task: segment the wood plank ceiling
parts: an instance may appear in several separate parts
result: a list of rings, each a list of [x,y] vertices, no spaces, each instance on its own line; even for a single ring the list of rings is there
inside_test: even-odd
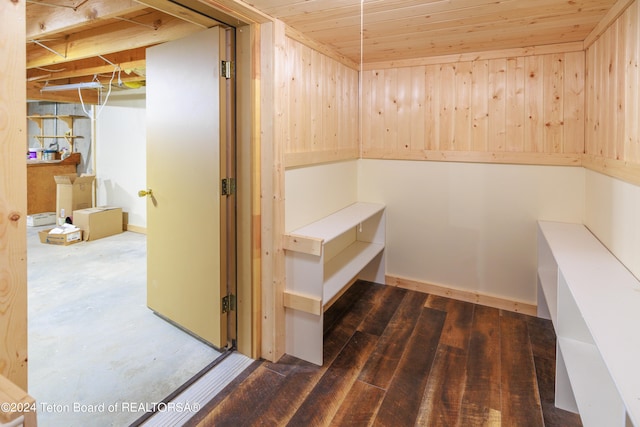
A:
[[[615,4],[615,0],[363,0],[286,0],[247,0],[245,3],[270,16],[281,20],[296,32],[327,47],[357,64],[396,60],[583,41]],[[98,80],[107,86],[113,78],[112,87],[119,89],[144,84],[144,60],[147,47],[184,36],[215,25],[220,16],[207,0],[27,0],[27,67],[28,98],[78,102],[77,92],[41,92],[42,86]],[[97,94],[87,94],[85,101],[98,102]]]

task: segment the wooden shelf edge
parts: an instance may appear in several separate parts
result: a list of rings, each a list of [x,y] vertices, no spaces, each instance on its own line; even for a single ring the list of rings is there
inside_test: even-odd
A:
[[[284,307],[308,313],[319,316],[323,313],[322,299],[318,297],[301,294],[295,292],[284,290]]]
[[[322,256],[323,239],[295,234],[285,234],[283,240],[283,246],[285,250],[299,252],[318,256]]]

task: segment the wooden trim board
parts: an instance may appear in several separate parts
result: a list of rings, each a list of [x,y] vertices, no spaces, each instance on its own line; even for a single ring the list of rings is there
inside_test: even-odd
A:
[[[395,276],[386,275],[386,284],[388,285],[454,299],[469,302],[499,309],[535,316],[537,315],[537,306],[526,302],[511,300],[505,298],[489,295],[474,291],[458,289]]]

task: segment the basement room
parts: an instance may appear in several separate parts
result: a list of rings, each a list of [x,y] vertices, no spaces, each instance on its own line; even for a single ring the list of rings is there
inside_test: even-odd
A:
[[[640,426],[640,336],[631,329],[640,322],[640,8],[637,0],[462,0],[440,1],[396,0],[21,0],[0,2],[0,141],[0,426],[210,425]]]

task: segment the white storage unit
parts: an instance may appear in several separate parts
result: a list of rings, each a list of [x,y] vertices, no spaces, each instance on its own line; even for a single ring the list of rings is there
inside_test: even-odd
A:
[[[556,407],[579,413],[585,426],[640,426],[640,333],[634,329],[640,325],[640,283],[583,225],[540,221],[538,236],[538,316],[552,319],[557,336],[556,387]]]
[[[284,304],[286,308],[286,353],[322,366],[323,334],[323,313],[356,278],[382,283],[385,281],[384,255],[385,237],[385,205],[359,202],[285,235],[284,242],[286,253],[286,287],[284,295]]]

